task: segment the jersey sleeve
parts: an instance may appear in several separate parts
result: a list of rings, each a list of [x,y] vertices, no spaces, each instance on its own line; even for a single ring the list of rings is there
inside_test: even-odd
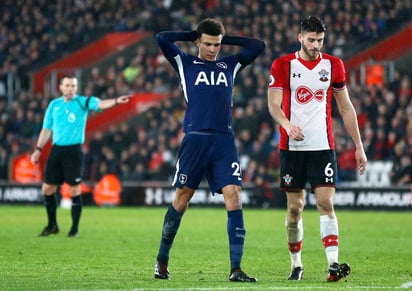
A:
[[[101,111],[98,106],[101,101],[101,99],[95,96],[86,97],[89,99],[87,100],[86,101],[86,108],[89,108],[87,109],[97,111],[99,112]]]
[[[43,121],[43,126],[41,126],[45,129],[47,129],[51,130],[53,126],[53,120],[52,113],[54,105],[54,104],[52,101],[47,108],[45,114]]]
[[[186,53],[181,50],[175,43],[177,41],[194,41],[198,38],[197,31],[182,31],[184,32],[176,31],[164,31],[156,34],[156,40],[165,57],[169,61],[176,71],[178,70],[176,62],[174,58],[178,55],[185,55]]]
[[[332,59],[333,71],[334,75],[332,84],[333,90],[341,90],[345,88],[346,86],[346,73],[343,61],[339,58],[336,57]]]
[[[98,107],[98,106],[101,101],[101,99],[95,96],[84,96],[76,95],[78,96],[74,97],[77,102],[79,103],[81,110],[88,111],[90,111],[91,110],[100,112],[101,111]]]
[[[278,58],[273,61],[270,72],[269,85],[268,87],[271,89],[279,89],[283,90],[287,84],[287,79],[289,75],[286,66],[285,62],[280,58]]]

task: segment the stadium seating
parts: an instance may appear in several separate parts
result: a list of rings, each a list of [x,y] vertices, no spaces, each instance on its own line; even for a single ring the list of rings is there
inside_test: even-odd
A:
[[[409,1],[379,1],[347,4],[351,1],[289,2],[273,1],[223,1],[218,8],[205,1],[170,1],[168,6],[161,1],[128,1],[124,7],[111,7],[112,1],[101,1],[101,5],[93,6],[91,2],[84,2],[82,6],[70,6],[71,1],[62,1],[61,5],[49,5],[46,0],[33,8],[30,3],[9,1],[0,7],[3,17],[0,21],[0,27],[4,28],[0,34],[1,41],[0,54],[1,73],[0,92],[0,147],[5,150],[0,151],[1,179],[8,179],[8,161],[15,155],[32,150],[41,124],[41,119],[48,102],[53,97],[48,91],[41,94],[31,94],[30,89],[29,73],[72,52],[109,32],[134,31],[148,31],[152,33],[165,29],[191,29],[198,20],[208,16],[221,18],[225,24],[227,33],[250,35],[264,39],[268,45],[265,53],[256,60],[252,66],[239,75],[234,94],[235,102],[240,109],[234,112],[235,129],[239,134],[238,140],[241,156],[245,158],[245,171],[253,172],[251,182],[262,174],[266,180],[275,182],[276,178],[267,162],[272,153],[277,151],[276,144],[277,131],[267,112],[265,104],[267,75],[272,58],[296,49],[297,22],[300,16],[317,13],[325,19],[328,29],[325,52],[333,53],[347,60],[360,50],[403,28],[411,21]],[[159,51],[143,51],[139,48],[130,56],[119,56],[108,65],[90,68],[84,72],[87,80],[82,88],[82,92],[108,98],[116,96],[125,91],[141,92],[158,90],[170,92],[172,97],[144,114],[135,117],[104,132],[102,140],[90,135],[86,146],[91,150],[86,154],[89,179],[97,179],[105,173],[98,173],[104,163],[121,178],[135,177],[135,165],[137,160],[142,162],[147,173],[138,176],[150,179],[168,179],[181,134],[179,127],[184,105],[175,75],[169,66],[163,62]],[[360,117],[365,118],[362,124],[362,136],[366,136],[366,128],[376,132],[381,125],[376,104],[388,104],[389,97],[393,96],[395,107],[406,113],[411,98],[410,75],[400,72],[396,79],[383,88],[359,87],[350,88],[350,93]],[[409,139],[404,134],[410,117],[394,111],[386,113],[385,120],[400,119],[400,124],[393,128],[385,127],[385,132],[396,130],[396,142]],[[371,173],[356,180],[361,184],[387,185],[388,181],[383,170],[375,170],[372,162]],[[133,83],[127,82],[122,74],[134,58],[145,67]],[[154,155],[158,156],[161,149],[158,144],[169,144],[163,155],[165,160],[160,169],[155,172],[148,170],[150,161]],[[108,160],[106,147],[111,148],[114,139],[122,146],[111,149],[115,158],[120,165]],[[6,96],[10,90],[7,76],[17,76],[19,86],[13,86],[14,96]],[[363,21],[369,10],[377,14],[374,22]],[[37,19],[30,12],[25,19],[18,16],[20,11],[36,11]],[[257,162],[260,172],[247,169],[253,162]],[[262,139],[260,149],[252,146],[252,140]],[[376,140],[373,134],[368,149],[375,149]],[[124,146],[138,140],[138,155],[132,146]],[[73,23],[73,18],[89,20],[81,25]],[[97,70],[100,76],[95,79],[91,72]],[[146,137],[139,141],[140,132],[146,132]],[[338,131],[337,138],[343,138],[346,134]],[[57,24],[46,30],[48,22]],[[129,132],[120,131],[121,127],[128,127]],[[61,22],[67,24],[71,29],[61,26]]]

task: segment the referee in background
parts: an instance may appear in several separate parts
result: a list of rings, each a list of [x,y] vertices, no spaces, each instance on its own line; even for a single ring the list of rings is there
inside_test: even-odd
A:
[[[55,193],[58,186],[66,182],[69,186],[69,190],[72,201],[71,213],[72,221],[72,226],[67,236],[75,238],[78,234],[78,229],[82,208],[82,202],[80,184],[82,180],[82,168],[83,158],[82,145],[85,140],[85,129],[89,110],[100,111],[122,104],[128,103],[131,95],[126,95],[106,100],[102,100],[94,96],[85,96],[77,95],[77,78],[67,75],[60,80],[59,89],[63,95],[51,101],[47,107],[43,122],[43,127],[39,135],[36,148],[31,156],[32,163],[38,163],[41,152],[48,140],[52,137],[52,148],[46,164],[45,176],[42,188],[48,220],[48,224],[41,232],[39,236],[46,236],[59,233],[59,228],[56,217],[57,202]]]

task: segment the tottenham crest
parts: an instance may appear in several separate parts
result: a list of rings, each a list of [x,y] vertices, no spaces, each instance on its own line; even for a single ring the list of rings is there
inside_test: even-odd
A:
[[[179,177],[179,181],[181,184],[185,184],[187,181],[187,175],[185,174],[180,174]]]
[[[216,66],[221,68],[226,69],[228,68],[228,65],[226,63],[222,62],[218,62],[217,64],[216,62]]]

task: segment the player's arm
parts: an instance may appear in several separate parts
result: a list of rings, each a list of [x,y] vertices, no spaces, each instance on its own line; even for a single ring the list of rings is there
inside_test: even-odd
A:
[[[245,66],[249,64],[263,51],[266,46],[264,42],[258,39],[247,37],[225,35],[222,40],[222,44],[231,45],[236,45],[242,47],[241,52],[237,55],[240,63]]]
[[[279,58],[272,62],[270,73],[270,77],[268,89],[268,106],[269,112],[274,120],[285,130],[289,137],[295,140],[300,141],[304,139],[304,135],[301,128],[291,123],[289,119],[285,114],[282,109],[282,105],[283,99],[284,89],[287,85],[287,79],[289,76],[288,70],[285,66],[285,62]]]
[[[36,147],[33,152],[31,156],[31,159],[32,163],[38,163],[41,153],[41,152],[43,148],[46,144],[49,139],[50,139],[52,134],[52,130],[45,128],[43,128],[40,133],[39,136],[38,140],[36,144]]]
[[[193,42],[198,39],[198,33],[195,31],[163,31],[156,34],[156,40],[165,57],[175,68],[177,71],[177,65],[174,59],[177,55],[181,55],[185,53],[174,43],[180,41],[188,41]]]
[[[304,135],[302,129],[297,126],[292,124],[286,116],[281,108],[283,95],[283,91],[280,89],[268,88],[268,104],[269,112],[272,117],[279,125],[285,129],[290,138],[295,140],[300,141],[304,139]]]
[[[129,99],[133,96],[131,95],[125,95],[121,96],[114,98],[102,100],[98,103],[98,108],[99,110],[103,110],[107,109],[112,108],[120,104],[124,104],[129,102]]]
[[[334,91],[335,99],[337,103],[339,111],[344,123],[345,128],[351,137],[354,143],[356,148],[355,157],[357,164],[357,168],[359,169],[359,173],[362,175],[366,169],[367,162],[367,158],[365,153],[361,139],[358,125],[357,116],[356,112],[352,103],[350,100],[348,92],[346,86],[342,89]]]

